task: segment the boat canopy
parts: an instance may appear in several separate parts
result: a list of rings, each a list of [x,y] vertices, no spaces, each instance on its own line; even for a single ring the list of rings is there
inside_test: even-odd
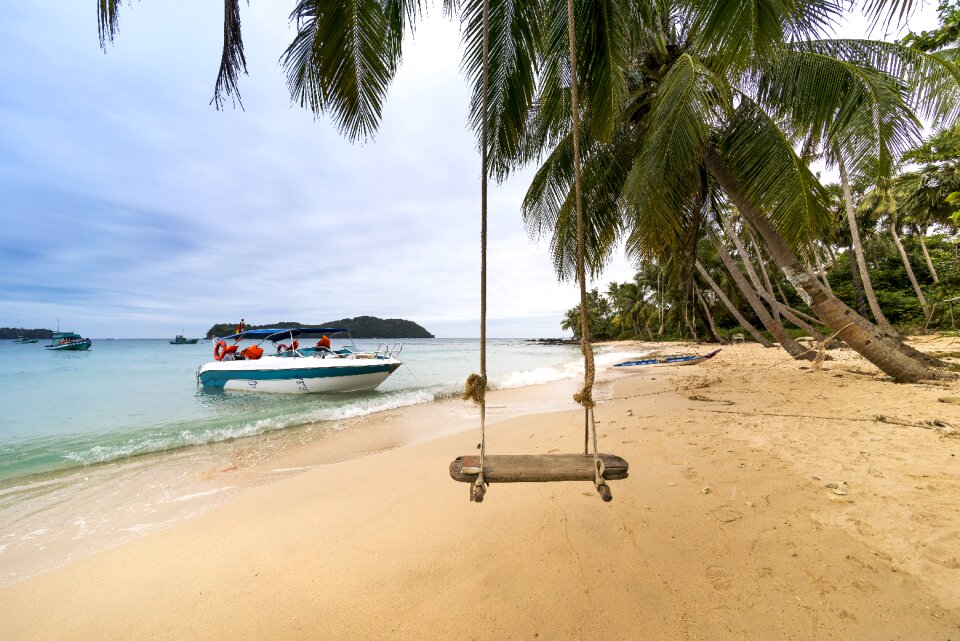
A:
[[[328,327],[324,328],[270,328],[246,330],[238,334],[233,334],[221,337],[238,340],[242,339],[261,340],[269,340],[274,341],[288,338],[307,337],[317,337],[325,335],[330,335],[349,332],[349,330],[344,328],[337,328]]]
[[[78,339],[82,338],[80,335],[73,332],[60,332],[54,333],[51,337],[51,339],[59,339],[74,338]]]

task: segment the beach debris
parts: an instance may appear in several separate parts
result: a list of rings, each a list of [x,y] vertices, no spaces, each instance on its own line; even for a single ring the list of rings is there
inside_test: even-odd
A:
[[[632,409],[628,409],[626,412],[626,415],[632,417],[633,415],[633,411]]]
[[[702,491],[703,494],[706,495],[711,493],[711,487],[707,486],[704,486],[701,491]]]
[[[960,430],[953,424],[941,419],[931,419],[920,421],[910,421],[894,417],[882,415],[876,415],[873,420],[883,423],[912,427],[918,427],[926,429],[931,429],[938,432],[943,437],[947,437],[956,438],[960,437]]]
[[[941,397],[937,400],[942,403],[946,403],[960,405],[960,397]]]
[[[228,464],[221,466],[218,470],[218,472],[225,472],[232,471],[237,469],[237,465],[233,464]]]
[[[832,490],[835,495],[844,496],[846,495],[847,484],[844,480],[839,482],[831,482],[826,484],[825,487]]]
[[[745,506],[750,508],[754,507],[754,503],[751,501],[745,501]]]

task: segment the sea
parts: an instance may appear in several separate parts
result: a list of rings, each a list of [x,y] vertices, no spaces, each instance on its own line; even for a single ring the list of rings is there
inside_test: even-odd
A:
[[[197,367],[212,360],[213,342],[206,340],[194,345],[173,345],[166,339],[95,339],[89,352],[47,351],[42,345],[0,341],[0,583],[8,584],[203,511],[244,484],[243,475],[214,475],[224,459],[254,461],[295,444],[317,443],[362,424],[366,417],[408,406],[440,404],[458,397],[468,375],[479,370],[478,339],[404,339],[399,358],[405,363],[376,390],[358,393],[292,395],[203,389],[197,385]],[[580,379],[584,374],[579,346],[546,344],[521,339],[488,340],[488,375],[491,389],[505,389]],[[598,348],[597,363],[601,369],[626,356],[610,348]],[[476,411],[460,401],[445,403],[463,413],[451,422],[474,426],[463,418]],[[279,477],[297,470],[266,467],[259,474]],[[356,340],[357,349],[373,351],[380,341]],[[334,340],[334,348],[350,343]]]

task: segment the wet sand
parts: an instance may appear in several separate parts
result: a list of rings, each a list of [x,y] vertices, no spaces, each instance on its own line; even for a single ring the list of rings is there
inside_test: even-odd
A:
[[[790,360],[783,351],[750,345],[727,348],[715,359],[697,367],[648,369],[615,375],[598,413],[601,449],[630,460],[630,478],[612,484],[614,502],[603,504],[590,483],[491,486],[482,505],[468,502],[468,486],[450,481],[446,467],[455,456],[474,452],[479,437],[468,405],[409,408],[374,418],[351,439],[389,434],[380,453],[317,465],[331,451],[318,440],[284,454],[286,464],[311,468],[275,482],[245,487],[203,515],[1,589],[0,638],[11,639],[695,639],[960,639],[960,438],[926,421],[960,425],[960,406],[937,400],[960,396],[960,385],[894,385],[850,351],[836,350],[821,370]],[[582,445],[582,413],[569,402],[570,384],[560,384],[490,393],[494,413],[518,406],[559,411],[507,418],[488,428],[488,452],[520,453],[577,452]],[[241,465],[212,474],[216,482],[250,473]],[[951,339],[918,342],[922,349],[956,350]]]

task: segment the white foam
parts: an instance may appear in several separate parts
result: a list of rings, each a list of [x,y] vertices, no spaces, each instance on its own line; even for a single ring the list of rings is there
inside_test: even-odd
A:
[[[199,498],[216,494],[233,489],[234,489],[234,486],[224,486],[226,487],[215,488],[210,490],[189,494],[172,499],[172,502],[181,502],[193,500]]]

